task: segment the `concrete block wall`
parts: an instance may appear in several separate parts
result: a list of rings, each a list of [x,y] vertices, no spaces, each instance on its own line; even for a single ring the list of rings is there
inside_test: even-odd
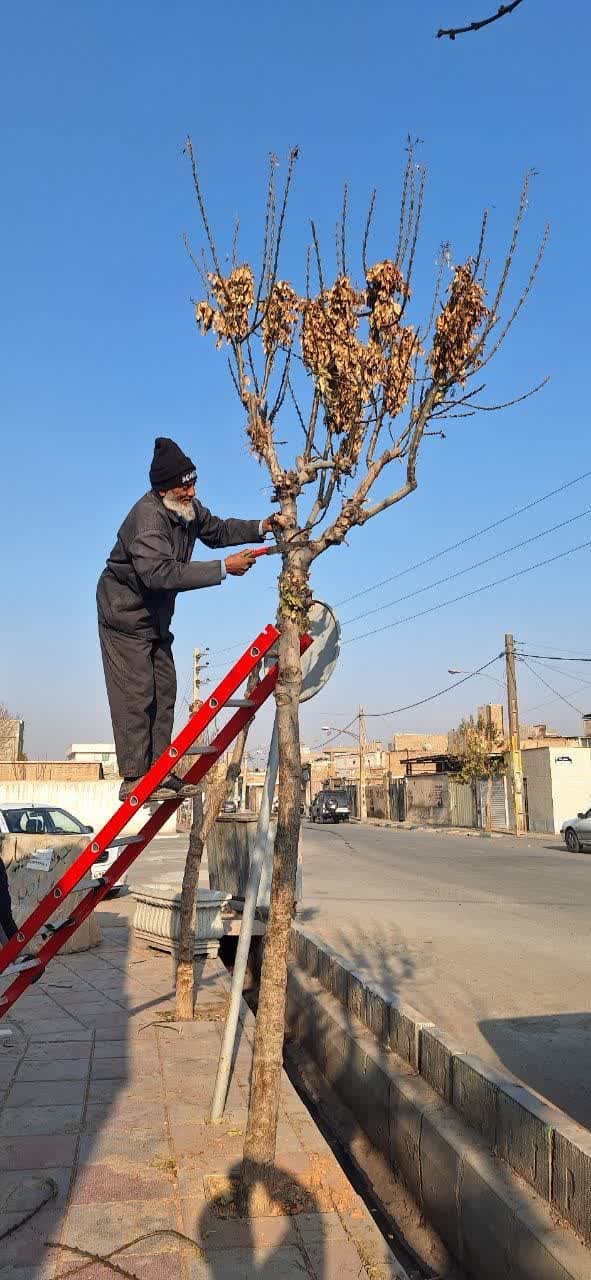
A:
[[[104,826],[120,804],[118,798],[120,779],[113,780],[106,779],[97,781],[68,782],[55,780],[39,781],[13,781],[0,783],[0,801],[17,803],[56,806],[65,809],[83,823],[92,826],[96,832]],[[149,811],[144,806],[133,815],[125,829],[126,833],[138,832],[147,819]],[[176,814],[173,814],[162,827],[162,834],[176,833]]]
[[[414,1077],[413,1089],[423,1087],[425,1108],[447,1104],[455,1118],[473,1134],[474,1142],[513,1170],[550,1209],[558,1212],[584,1240],[591,1243],[591,1134],[514,1077],[488,1066],[402,1000],[354,972],[337,952],[298,925],[292,926],[292,954],[299,967],[340,1003],[344,1019],[340,1033],[330,1032],[331,1053],[344,1061],[343,1032],[354,1019],[364,1030],[374,1048],[372,1062],[382,1049],[396,1055]],[[396,1159],[405,1165],[404,1178],[413,1191],[412,1161],[399,1150]],[[591,1255],[587,1260],[587,1277],[591,1276]],[[314,1026],[313,1035],[318,1037],[318,1026]],[[412,1105],[406,1098],[405,1109]]]

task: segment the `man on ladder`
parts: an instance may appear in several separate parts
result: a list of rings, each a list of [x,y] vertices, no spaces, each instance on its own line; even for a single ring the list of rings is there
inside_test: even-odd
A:
[[[274,514],[262,520],[222,519],[213,515],[195,496],[196,468],[191,460],[171,438],[157,438],[149,475],[151,488],[133,507],[123,522],[98,584],[97,599],[100,642],[119,770],[123,778],[119,796],[123,801],[171,741],[176,693],[176,680],[170,628],[177,592],[221,585],[227,575],[243,576],[255,562],[251,551],[243,550],[222,560],[190,561],[197,540],[211,548],[223,548],[250,542],[263,542],[266,534],[282,526],[282,518]],[[187,797],[196,791],[173,772],[151,797],[152,801]]]

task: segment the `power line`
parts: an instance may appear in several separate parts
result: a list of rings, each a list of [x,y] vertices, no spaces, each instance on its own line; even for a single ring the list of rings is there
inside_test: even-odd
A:
[[[566,657],[555,655],[522,653],[518,651],[517,656],[525,658],[536,659],[546,659],[555,662],[586,663],[591,661],[591,657],[587,656],[581,656],[576,658],[572,657]],[[577,550],[581,548],[577,547],[570,550]],[[581,547],[589,544],[580,544]],[[569,554],[567,552],[562,554]]]
[[[485,670],[505,655],[501,653],[496,655],[476,670],[465,675],[459,680],[434,693],[412,703],[386,711],[373,713],[365,712],[366,718],[374,718],[387,717],[407,711],[426,704],[442,696],[484,672]],[[358,720],[358,715],[344,728],[349,729],[351,724]],[[338,736],[346,730],[339,730]]]
[[[425,566],[446,554],[463,546],[490,531],[528,511],[590,477],[590,470],[539,497],[458,541],[434,553],[430,556],[396,573],[337,602],[335,607],[342,605],[373,591],[415,570]],[[216,656],[230,652],[245,646],[238,644],[233,644],[228,646],[211,651],[211,656]],[[225,664],[219,663],[213,665],[212,670],[218,669]]]
[[[431,583],[421,587],[403,596],[349,619],[343,620],[343,626],[373,615],[402,602],[444,584],[534,542],[549,534],[567,526],[586,516],[591,515],[591,508],[587,508],[582,512],[500,551],[494,554]]]
[[[541,708],[551,705],[560,700],[559,696],[551,699],[546,699],[542,702],[537,704],[531,705],[523,709],[522,714],[525,716]],[[577,686],[574,690],[570,690],[574,694],[583,691],[585,686]]]
[[[328,745],[337,738],[341,736],[349,730],[353,724],[357,722],[360,716],[357,713],[348,724],[336,732],[329,738],[319,744],[323,748]]]
[[[461,547],[473,540],[526,512],[543,502],[575,485],[591,476],[590,470],[541,496],[501,518],[458,541],[436,552],[422,560],[396,573],[337,602],[337,607],[379,588],[415,570],[423,567],[444,555]]]
[[[590,685],[591,681],[582,679],[581,673],[572,673],[568,670],[563,670],[547,662],[536,660],[538,665],[551,672],[551,673],[558,674],[579,683],[581,686]],[[522,655],[518,652],[516,656],[521,657]]]
[[[371,713],[365,712],[366,718],[386,717],[404,712],[425,704],[436,699],[441,696],[465,683],[469,680],[479,675],[501,658],[504,654],[498,654],[473,672],[467,674],[461,679],[430,695],[412,703],[384,712]]]
[[[585,652],[569,649],[564,646],[556,646],[544,641],[528,641],[516,640],[516,644],[522,647],[537,647],[548,648],[558,654],[577,655],[581,655]]]
[[[404,623],[430,614],[450,605],[475,596],[492,588],[520,577],[536,569],[555,562],[584,548],[591,546],[590,539],[563,552],[529,566],[446,601],[441,602],[426,609],[405,617],[379,628],[374,629],[343,641],[343,646],[394,628]]]
[[[534,677],[553,693],[563,702],[572,709],[580,716],[582,717],[583,713],[548,682],[522,657],[521,660]]]

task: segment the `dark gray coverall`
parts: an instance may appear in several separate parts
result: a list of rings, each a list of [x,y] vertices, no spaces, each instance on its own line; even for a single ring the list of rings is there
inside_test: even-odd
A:
[[[135,504],[121,526],[117,540],[98,583],[97,600],[100,642],[119,769],[124,778],[141,777],[171,742],[176,694],[176,681],[170,628],[177,593],[221,584],[224,575],[221,561],[190,562],[196,540],[214,549],[262,541],[258,520],[220,519],[194,498],[195,520],[189,524],[166,509],[158,494],[150,490]]]

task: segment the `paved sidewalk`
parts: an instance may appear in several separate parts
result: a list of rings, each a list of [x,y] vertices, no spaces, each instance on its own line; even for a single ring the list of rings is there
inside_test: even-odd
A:
[[[283,1082],[277,1157],[286,1199],[301,1211],[245,1221],[227,1218],[226,1179],[238,1170],[246,1119],[253,1019],[246,1016],[223,1124],[214,1127],[207,1122],[228,993],[228,979],[220,961],[208,961],[199,970],[198,1018],[191,1024],[174,1024],[172,959],[133,943],[125,911],[108,903],[101,911],[103,945],[92,951],[55,961],[0,1025],[14,1033],[0,1040],[0,1277],[15,1280],[48,1280],[70,1274],[100,1280],[123,1274],[145,1280],[251,1280],[290,1280],[307,1275],[311,1280],[404,1280],[402,1271],[286,1077]],[[58,1194],[3,1240],[1,1235],[43,1202],[55,1185]]]

